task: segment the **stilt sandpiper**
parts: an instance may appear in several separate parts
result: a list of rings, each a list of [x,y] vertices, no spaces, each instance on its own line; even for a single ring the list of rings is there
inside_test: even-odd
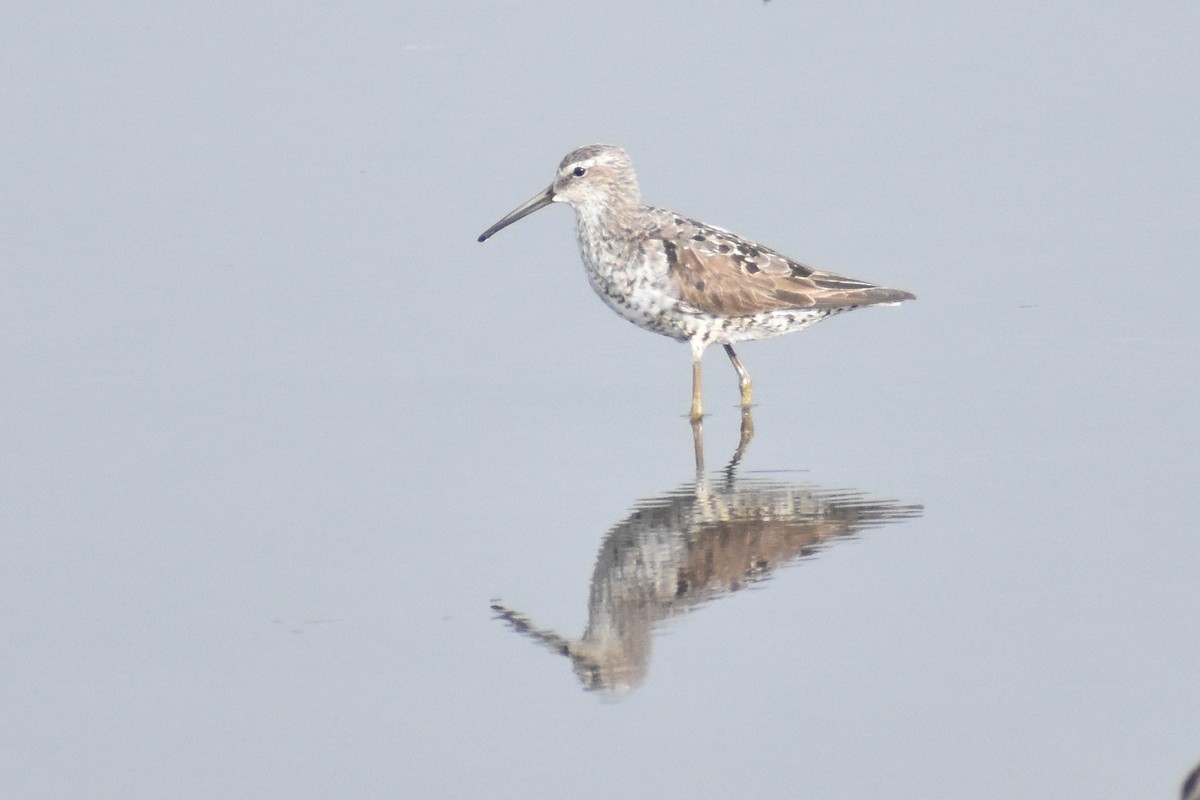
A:
[[[552,203],[565,202],[575,209],[578,243],[591,286],[617,314],[644,329],[690,343],[693,360],[692,420],[701,419],[701,358],[707,346],[721,343],[738,375],[743,408],[751,404],[752,380],[732,347],[735,342],[762,339],[800,330],[830,316],[864,306],[892,305],[915,297],[909,293],[814,269],[728,231],[665,210],[642,205],[636,174],[627,153],[616,146],[596,144],[576,149],[564,158],[551,185],[495,223],[477,238],[481,243],[499,230]]]

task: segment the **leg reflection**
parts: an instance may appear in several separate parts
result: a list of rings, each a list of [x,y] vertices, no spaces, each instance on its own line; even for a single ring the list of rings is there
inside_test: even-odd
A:
[[[732,456],[723,471],[727,480],[733,480],[737,468],[754,436],[755,429],[751,410],[749,406],[743,406],[741,410],[740,435],[738,444]],[[690,423],[692,428],[694,454],[697,484],[702,483],[704,479],[705,468],[702,419],[691,419]]]
[[[754,435],[754,425],[750,406],[744,405],[741,411],[740,439],[736,449],[725,471],[727,479],[733,480],[734,473]]]

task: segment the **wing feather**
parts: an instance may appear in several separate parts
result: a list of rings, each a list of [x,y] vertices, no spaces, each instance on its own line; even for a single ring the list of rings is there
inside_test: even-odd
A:
[[[815,269],[726,231],[666,212],[655,209],[659,222],[652,234],[663,242],[671,275],[684,302],[705,312],[726,316],[743,316],[776,310],[838,308],[897,303],[914,297],[910,293]]]

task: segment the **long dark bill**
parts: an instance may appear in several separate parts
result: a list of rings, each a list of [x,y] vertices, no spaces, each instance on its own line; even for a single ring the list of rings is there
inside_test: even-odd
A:
[[[506,215],[481,234],[478,238],[478,242],[483,242],[501,229],[529,215],[553,202],[553,187],[552,185]]]

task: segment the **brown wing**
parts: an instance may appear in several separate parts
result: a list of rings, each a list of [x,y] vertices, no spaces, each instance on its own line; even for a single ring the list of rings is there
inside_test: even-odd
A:
[[[704,311],[722,315],[741,316],[776,310],[836,308],[894,303],[914,298],[909,292],[887,288],[813,269],[775,254],[762,253],[752,256],[729,253],[707,253],[667,242],[666,250],[670,273],[679,288],[683,301]]]
[[[670,274],[678,286],[683,301],[706,312],[731,316],[741,316],[776,310],[838,308],[895,303],[914,298],[912,294],[817,270],[726,231],[670,214],[669,222],[657,231],[663,238]]]

